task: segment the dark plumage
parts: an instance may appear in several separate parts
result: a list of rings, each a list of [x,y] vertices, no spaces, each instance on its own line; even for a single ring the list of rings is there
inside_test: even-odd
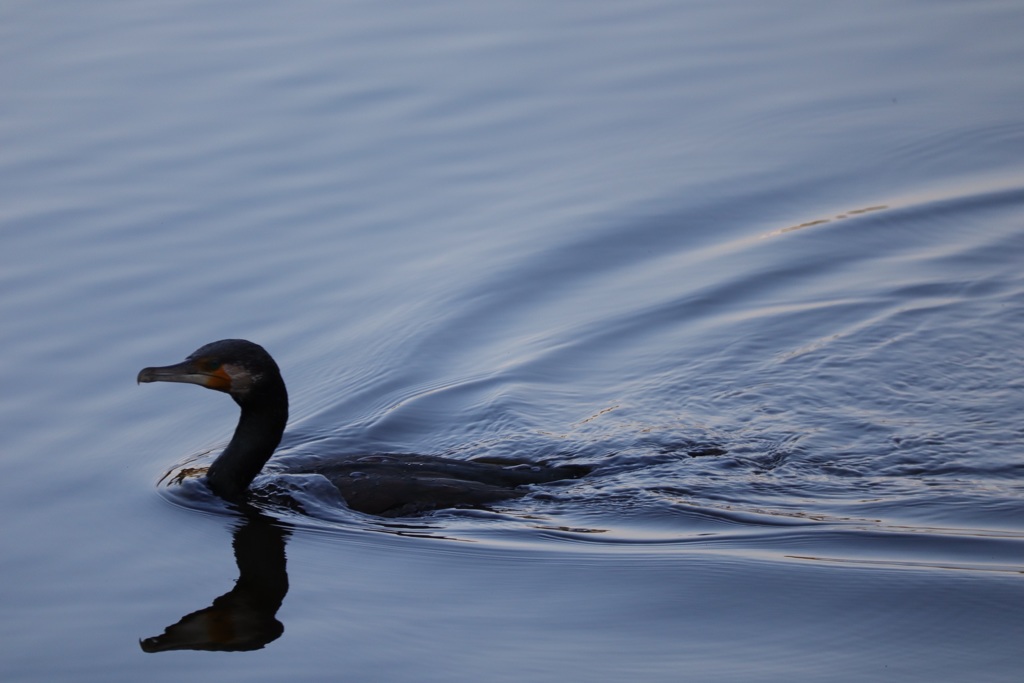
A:
[[[336,486],[350,508],[373,515],[402,516],[440,508],[477,507],[523,495],[527,491],[522,486],[584,476],[589,469],[581,466],[511,466],[418,455],[365,455],[340,457],[296,472],[322,474]],[[181,363],[170,366],[145,368],[138,375],[138,382],[178,382],[191,383],[228,393],[241,408],[240,418],[231,441],[210,467],[206,476],[208,486],[217,495],[230,501],[241,501],[245,496],[249,485],[269,459],[280,442],[288,417],[287,391],[276,362],[261,346],[245,340],[222,340],[202,346]]]

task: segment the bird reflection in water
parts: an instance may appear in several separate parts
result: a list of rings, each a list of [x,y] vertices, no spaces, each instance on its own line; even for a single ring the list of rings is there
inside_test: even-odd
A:
[[[228,592],[214,600],[211,606],[188,614],[166,629],[162,635],[140,640],[142,650],[150,653],[176,650],[249,651],[262,648],[282,635],[285,626],[275,617],[288,591],[285,547],[289,531],[280,523],[251,508],[246,508],[234,533],[233,546],[239,577],[234,587]]]

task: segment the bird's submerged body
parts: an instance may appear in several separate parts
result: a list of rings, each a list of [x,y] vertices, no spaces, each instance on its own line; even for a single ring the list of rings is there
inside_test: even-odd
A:
[[[589,468],[572,465],[554,466],[521,464],[507,465],[430,456],[389,454],[385,455],[357,455],[321,459],[317,464],[292,471],[323,475],[337,488],[351,510],[382,516],[404,516],[442,508],[479,507],[525,495],[527,485],[581,477]],[[207,471],[207,484],[215,494],[233,502],[245,498],[249,486],[279,445],[288,417],[288,395],[277,364],[262,347],[246,340],[223,340],[203,346],[178,365],[145,368],[139,373],[138,382],[182,382],[196,384],[230,394],[242,411],[232,440]]]
[[[521,465],[513,466],[419,455],[387,454],[337,459],[318,465],[292,470],[298,473],[313,473],[325,476],[339,491],[349,507],[366,513],[384,516],[404,516],[441,508],[476,507],[518,497],[526,493],[524,486],[578,477],[587,472],[584,467],[567,465],[558,467]]]

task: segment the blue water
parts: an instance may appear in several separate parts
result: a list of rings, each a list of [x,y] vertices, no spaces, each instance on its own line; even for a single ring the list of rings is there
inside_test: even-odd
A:
[[[1024,590],[1024,428],[1024,87],[1024,9],[1014,2],[714,3],[696,2],[450,3],[7,3],[0,10],[0,429],[5,475],[0,481],[0,675],[5,681],[354,680],[397,681],[704,681],[1019,680]],[[385,521],[347,510],[319,481],[280,474],[285,465],[329,452],[511,457],[592,464],[594,473],[488,509]],[[254,488],[266,518],[245,520],[172,475],[207,462],[229,439],[237,409],[223,396],[188,385],[135,385],[139,368],[176,362],[203,343],[226,337],[252,338],[275,354],[290,388],[292,417],[279,453]],[[245,642],[250,652],[144,651],[139,644],[182,620],[178,644]]]

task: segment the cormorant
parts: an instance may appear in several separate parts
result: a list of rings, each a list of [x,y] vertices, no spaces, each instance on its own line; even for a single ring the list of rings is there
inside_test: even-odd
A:
[[[554,466],[543,465],[509,466],[433,456],[385,454],[344,456],[294,472],[321,474],[334,484],[351,509],[374,515],[404,516],[441,508],[476,507],[525,495],[523,486],[583,476],[590,468],[572,465]],[[230,443],[210,466],[205,479],[211,491],[227,501],[238,502],[244,500],[249,486],[279,445],[288,417],[287,391],[276,361],[260,346],[247,340],[227,339],[204,345],[178,364],[164,367],[148,367],[139,372],[138,382],[179,382],[196,384],[229,394],[241,408],[240,418]]]

